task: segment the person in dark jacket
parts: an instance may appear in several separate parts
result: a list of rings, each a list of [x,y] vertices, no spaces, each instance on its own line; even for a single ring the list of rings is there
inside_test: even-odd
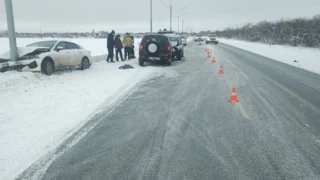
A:
[[[120,35],[118,34],[115,39],[115,43],[116,55],[116,61],[120,61],[119,60],[118,54],[120,54],[120,57],[122,61],[124,61],[123,57],[122,52],[123,45],[120,38]]]
[[[130,48],[129,59],[135,59],[136,58],[135,55],[134,47],[135,49],[134,42],[134,37],[131,33],[130,38],[132,39],[133,43],[132,47]]]
[[[107,44],[108,54],[106,61],[109,62],[110,62],[110,60],[114,63],[113,59],[114,53],[114,38],[115,32],[113,29],[112,32],[108,34],[107,40]]]

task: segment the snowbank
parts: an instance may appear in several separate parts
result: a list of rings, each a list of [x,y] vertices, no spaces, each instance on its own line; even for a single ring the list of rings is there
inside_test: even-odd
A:
[[[314,48],[294,47],[278,45],[274,45],[270,46],[266,44],[260,43],[256,43],[243,41],[230,39],[225,39],[219,38],[219,41],[226,44],[258,54],[284,63],[311,71],[320,74],[320,49]],[[292,62],[296,60],[299,62]]]
[[[92,115],[100,108],[107,106],[114,102],[143,80],[166,72],[168,68],[164,68],[160,66],[149,66],[146,68],[139,67],[137,60],[133,60],[111,64],[105,63],[105,58],[101,56],[100,58],[96,57],[94,59],[102,61],[94,64],[89,70],[83,71],[68,71],[58,72],[51,76],[42,75],[38,73],[22,72],[8,72],[0,74],[0,163],[0,179],[7,179],[9,180],[14,178],[38,159],[55,148],[64,140],[89,120]],[[96,47],[96,54],[104,53],[105,49],[105,40],[87,39],[73,39],[83,46]],[[124,70],[119,70],[118,67],[124,64],[129,64],[135,67],[134,69]],[[30,43],[30,39],[19,39],[19,45],[24,45]],[[139,41],[136,41],[136,54],[138,46]]]

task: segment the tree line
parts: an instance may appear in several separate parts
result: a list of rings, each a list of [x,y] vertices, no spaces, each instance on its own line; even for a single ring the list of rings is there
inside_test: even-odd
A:
[[[228,28],[222,31],[216,31],[217,36],[221,37],[230,38],[254,42],[260,42],[270,44],[275,44],[295,46],[316,47],[320,48],[320,14],[310,18],[283,19],[275,22],[266,21],[262,21],[256,24],[249,23],[239,28]]]

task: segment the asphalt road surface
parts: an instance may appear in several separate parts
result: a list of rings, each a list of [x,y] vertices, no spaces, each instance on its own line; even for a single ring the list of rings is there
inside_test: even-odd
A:
[[[214,45],[208,45],[212,50],[212,55],[216,56],[217,64],[212,64],[205,54],[205,45],[199,46],[195,43],[190,43],[185,50],[185,59],[181,62],[174,63],[168,70],[169,74],[156,77],[147,81],[138,88],[128,97],[109,113],[94,119],[98,123],[76,143],[55,158],[42,176],[42,180],[69,180],[144,179],[148,180],[157,179],[165,180],[178,179],[210,180],[215,179],[231,180],[238,179],[252,180],[263,179],[320,179],[320,76],[315,74],[256,55],[224,44]],[[240,103],[228,103],[232,88],[236,88]],[[36,172],[31,167],[20,179],[26,179]],[[217,74],[221,65],[223,65],[225,74]]]

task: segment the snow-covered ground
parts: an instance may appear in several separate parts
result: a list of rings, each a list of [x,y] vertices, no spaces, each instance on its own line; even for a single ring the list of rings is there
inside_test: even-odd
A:
[[[293,47],[280,45],[274,45],[270,46],[266,44],[243,41],[231,39],[227,39],[219,38],[219,41],[226,44],[246,50],[278,61],[294,66],[305,69],[309,71],[314,72],[320,74],[320,49],[318,48]],[[297,62],[293,62],[296,60]]]
[[[139,67],[137,60],[133,60],[111,64],[106,63],[104,58],[100,58],[102,62],[96,62],[89,70],[83,71],[69,71],[59,72],[51,76],[46,76],[38,73],[22,72],[12,72],[0,73],[0,179],[4,179],[9,180],[14,178],[33,163],[47,153],[54,149],[69,136],[90,119],[99,108],[104,108],[114,102],[129,91],[134,87],[145,79],[161,74],[169,69],[158,66],[149,66],[145,68]],[[105,39],[71,39],[76,42],[92,51],[94,55],[100,55],[105,53]],[[18,39],[19,47],[40,39]],[[130,64],[136,68],[127,70],[119,70],[118,67],[124,64]],[[0,47],[8,48],[3,44],[4,40],[1,38]],[[136,40],[136,48],[138,48],[137,42]]]

